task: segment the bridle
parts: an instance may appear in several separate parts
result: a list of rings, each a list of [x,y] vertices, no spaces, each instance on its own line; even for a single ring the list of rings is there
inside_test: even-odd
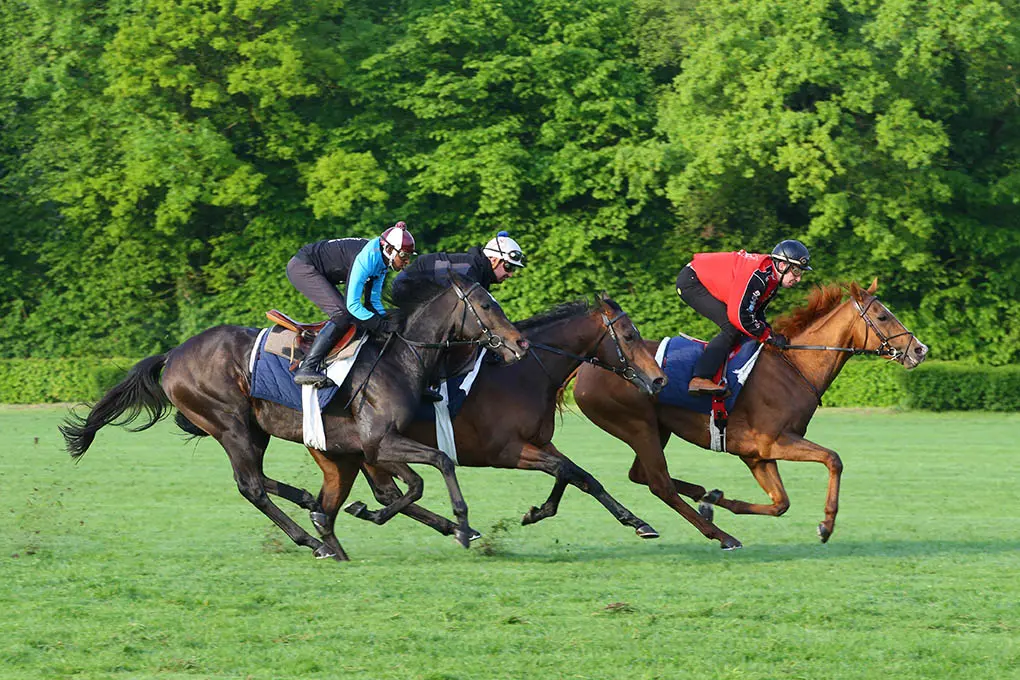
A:
[[[885,356],[895,360],[905,356],[910,348],[917,340],[915,335],[904,327],[904,331],[890,336],[883,333],[868,315],[871,306],[879,299],[872,295],[870,300],[863,307],[856,298],[852,298],[852,302],[860,317],[866,324],[865,336],[862,348],[818,345],[789,345],[783,349],[798,350],[815,350],[845,352],[852,356],[865,355]],[[791,360],[781,350],[780,357],[795,371],[814,394],[820,407],[822,402],[821,394],[815,386]],[[911,338],[905,350],[899,350],[891,345],[891,340],[907,335]],[[866,349],[868,342],[868,334],[873,331],[880,342],[879,346],[874,349]]]
[[[417,348],[432,349],[447,349],[455,346],[474,345],[494,350],[504,346],[509,347],[505,340],[490,329],[484,322],[470,299],[470,295],[476,287],[481,287],[481,283],[475,282],[464,292],[456,282],[452,282],[451,286],[455,291],[459,299],[465,304],[462,310],[462,316],[459,329],[463,330],[469,310],[482,330],[481,337],[474,340],[459,341],[451,340],[449,336],[443,342],[435,343],[415,341],[404,336],[398,332],[394,334],[413,350]],[[449,335],[453,334],[452,328]]]
[[[852,299],[853,304],[860,318],[864,320],[866,327],[864,343],[862,348],[818,345],[788,345],[783,349],[794,350],[812,350],[835,351],[849,353],[854,356],[859,355],[867,355],[884,356],[893,359],[898,359],[906,354],[913,343],[917,342],[915,335],[904,327],[904,331],[890,336],[884,334],[867,314],[873,304],[878,301],[877,296],[872,296],[864,308],[856,298]],[[904,335],[908,335],[911,339],[906,350],[899,350],[891,345],[891,341]],[[865,349],[868,343],[868,334],[873,331],[880,341],[879,347],[873,349]]]
[[[591,353],[585,356],[575,354],[562,349],[542,343],[532,342],[531,347],[569,358],[598,367],[618,375],[629,381],[633,382],[637,376],[637,372],[631,365],[622,349],[622,345],[615,327],[615,323],[626,317],[627,313],[622,311],[611,319],[603,312],[599,312],[605,329],[594,344]],[[620,366],[614,366],[603,361],[594,355],[608,333],[613,340]],[[551,377],[538,355],[533,354],[547,376]]]

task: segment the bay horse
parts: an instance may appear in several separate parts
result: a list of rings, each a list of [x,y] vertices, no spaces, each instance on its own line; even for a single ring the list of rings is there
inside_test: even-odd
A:
[[[618,379],[639,394],[652,398],[667,383],[663,372],[627,314],[612,299],[600,296],[594,305],[584,301],[564,304],[515,325],[528,336],[532,354],[525,360],[508,367],[483,362],[468,396],[453,425],[458,464],[463,466],[531,470],[539,470],[556,478],[548,499],[539,507],[533,507],[523,516],[522,524],[527,525],[555,515],[566,485],[571,484],[596,498],[621,524],[632,527],[641,538],[656,538],[658,533],[608,494],[599,482],[555,447],[552,442],[562,386],[582,363]],[[367,464],[363,469],[377,500],[386,504],[399,492],[389,473]],[[454,523],[414,504],[402,512],[448,536],[453,531]],[[406,430],[409,436],[429,446],[437,445],[435,421],[417,420]],[[344,508],[356,517],[380,523],[380,515],[358,500]],[[334,515],[347,495],[325,489],[319,498],[330,498],[323,508]],[[720,531],[713,536],[724,542],[736,541]]]
[[[612,374],[581,366],[572,392],[580,409],[594,424],[627,443],[637,454],[628,474],[632,482],[649,487],[649,491],[680,513],[704,533],[704,523],[713,519],[713,504],[735,513],[781,516],[791,505],[777,467],[778,460],[819,462],[830,470],[824,519],[818,526],[818,534],[823,544],[832,536],[837,512],[842,463],[837,453],[804,438],[807,426],[821,402],[821,397],[850,357],[856,354],[878,354],[912,369],[925,359],[929,350],[875,296],[877,278],[866,291],[855,283],[816,288],[809,296],[807,304],[775,322],[776,330],[790,338],[791,350],[806,350],[788,354],[766,345],[730,413],[725,450],[741,458],[773,503],[764,505],[726,498],[719,489],[707,493],[702,486],[671,478],[663,451],[672,433],[703,448],[710,448],[709,415],[655,402]],[[696,515],[678,493],[701,503]],[[648,342],[648,351],[655,351],[656,342]],[[844,302],[844,288],[850,293]]]
[[[123,381],[104,395],[83,419],[72,412],[60,428],[72,457],[78,459],[88,450],[98,430],[108,424],[124,425],[134,420],[144,408],[149,419],[134,431],[149,428],[168,413],[172,404],[178,411],[175,421],[186,431],[197,436],[211,435],[222,445],[230,459],[239,492],[282,529],[295,544],[311,548],[317,558],[349,559],[331,531],[320,540],[312,537],[271,502],[267,494],[277,495],[315,512],[320,503],[307,492],[269,478],[263,473],[263,457],[271,435],[295,442],[303,442],[302,414],[294,409],[250,396],[251,382],[249,360],[259,329],[220,325],[196,335],[170,351],[141,360]],[[526,339],[506,318],[499,304],[477,283],[465,289],[464,282],[455,276],[450,287],[426,282],[392,301],[398,306],[389,312],[402,321],[402,330],[384,340],[374,336],[364,345],[350,375],[321,414],[330,455],[356,475],[362,460],[382,466],[392,463],[425,463],[438,468],[445,478],[458,525],[455,535],[466,548],[470,538],[466,507],[451,460],[441,451],[408,438],[404,432],[411,423],[427,376],[455,339],[484,345],[509,364],[521,360],[529,349]],[[407,496],[393,501],[399,506],[417,500],[410,488]]]

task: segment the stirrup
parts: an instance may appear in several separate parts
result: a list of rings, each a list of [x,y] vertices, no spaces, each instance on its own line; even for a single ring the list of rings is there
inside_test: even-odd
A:
[[[329,378],[324,371],[302,366],[295,371],[293,378],[295,383],[299,385],[320,385]]]

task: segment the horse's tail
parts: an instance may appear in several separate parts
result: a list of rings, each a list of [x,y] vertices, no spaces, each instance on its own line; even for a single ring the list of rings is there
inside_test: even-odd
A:
[[[135,420],[143,409],[148,413],[148,421],[130,431],[139,431],[149,428],[168,414],[171,404],[159,381],[160,374],[166,362],[167,354],[160,354],[143,359],[134,366],[120,383],[111,389],[93,405],[84,419],[72,411],[59,428],[66,442],[66,447],[72,458],[76,459],[84,455],[93,441],[97,431],[108,424],[123,426]]]
[[[208,433],[190,421],[184,414],[179,411],[176,412],[174,419],[176,425],[190,436],[186,439],[198,438],[208,436]]]
[[[571,383],[576,377],[581,368],[582,364],[568,375],[556,393],[556,407],[558,412],[562,414],[565,408],[566,392]]]

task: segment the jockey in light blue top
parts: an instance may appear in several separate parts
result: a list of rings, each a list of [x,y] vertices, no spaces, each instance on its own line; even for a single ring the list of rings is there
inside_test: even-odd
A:
[[[386,316],[381,294],[389,268],[398,271],[408,265],[414,255],[414,240],[404,222],[399,222],[378,237],[369,240],[357,238],[330,239],[309,244],[300,249],[287,265],[287,276],[292,284],[328,316],[329,320],[318,334],[308,354],[294,375],[297,384],[317,384],[326,378],[320,363],[352,323],[379,332],[395,331],[393,320]],[[343,297],[335,287],[343,282],[348,285]],[[363,301],[368,286],[368,305]]]

